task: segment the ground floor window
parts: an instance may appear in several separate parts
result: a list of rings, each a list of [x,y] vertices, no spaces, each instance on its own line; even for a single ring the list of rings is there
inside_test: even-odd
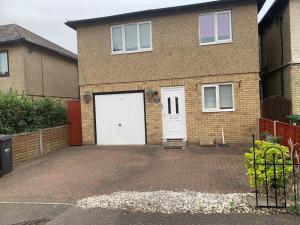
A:
[[[234,111],[234,95],[233,84],[231,83],[226,83],[222,84],[211,84],[203,85],[202,88],[202,111],[204,112],[208,112],[229,111]]]

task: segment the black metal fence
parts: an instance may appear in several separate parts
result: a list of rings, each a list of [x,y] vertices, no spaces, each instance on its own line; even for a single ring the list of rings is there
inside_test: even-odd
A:
[[[299,157],[297,154],[297,145],[291,145],[290,152],[290,158],[287,158],[283,151],[278,147],[274,143],[274,146],[269,147],[263,152],[263,156],[258,159],[256,152],[256,148],[254,134],[253,137],[253,161],[254,176],[256,199],[256,208],[262,207],[271,208],[271,207],[278,208],[285,208],[288,206],[294,207],[299,209],[300,199],[299,193],[300,179],[300,168]]]

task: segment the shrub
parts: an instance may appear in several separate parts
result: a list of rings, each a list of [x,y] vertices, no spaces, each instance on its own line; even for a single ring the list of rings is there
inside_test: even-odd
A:
[[[265,188],[266,176],[268,181],[268,189],[274,189],[275,187],[279,188],[283,188],[284,181],[287,183],[292,174],[292,166],[285,166],[284,171],[285,169],[285,177],[283,176],[283,172],[282,159],[281,150],[283,153],[283,160],[285,164],[291,164],[292,162],[290,159],[289,150],[288,148],[279,144],[269,142],[265,141],[258,140],[254,143],[256,144],[255,150],[256,160],[256,168],[257,186],[259,190]],[[250,185],[253,189],[255,186],[254,160],[253,158],[253,148],[251,148],[249,152],[245,154],[247,173],[249,179]],[[271,147],[273,148],[269,149],[266,155],[266,163],[273,163],[273,154],[275,154],[275,163],[281,165],[276,165],[276,175],[274,178],[274,169],[272,165],[267,165],[266,170],[264,165],[265,161],[264,155],[266,150]]]
[[[29,132],[34,131],[38,129],[62,125],[66,124],[66,109],[60,104],[49,98],[35,99],[34,98],[22,95],[18,95],[16,92],[2,93],[0,91],[0,133],[5,134],[11,134],[25,132]]]
[[[288,115],[287,118],[288,119],[293,123],[294,123],[298,126],[300,126],[300,115]]]
[[[262,138],[268,142],[274,143],[275,145],[275,143],[280,144],[281,138],[280,136],[274,136],[267,131],[263,131],[261,134],[261,138]]]

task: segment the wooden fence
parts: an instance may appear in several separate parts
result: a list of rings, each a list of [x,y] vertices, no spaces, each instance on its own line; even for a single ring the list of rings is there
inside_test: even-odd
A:
[[[281,122],[262,118],[260,118],[259,121],[260,137],[262,133],[263,132],[267,132],[275,136],[279,136],[281,138],[280,140],[281,144],[285,146],[290,147],[288,143],[289,139],[291,139],[294,143],[298,143],[298,152],[300,155],[300,126],[296,126]]]
[[[68,145],[68,131],[67,126],[59,126],[61,127],[56,127],[44,129],[40,129],[38,132],[25,133],[13,135],[12,140],[13,163],[19,163],[23,162],[28,161],[41,156],[55,150]]]
[[[259,127],[260,135],[261,137],[263,132],[267,132],[271,134],[272,135],[274,135],[276,126],[274,125],[275,121],[269,119],[261,118],[259,120]]]

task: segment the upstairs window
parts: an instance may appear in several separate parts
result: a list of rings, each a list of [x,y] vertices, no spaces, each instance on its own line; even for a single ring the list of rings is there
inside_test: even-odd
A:
[[[222,12],[216,12],[212,13],[202,14],[199,17],[199,21],[200,45],[216,44],[221,43],[231,42],[232,40],[232,32],[231,15],[231,11],[226,11]]]
[[[7,76],[9,75],[8,62],[8,52],[6,51],[1,51],[0,54],[0,77]]]
[[[129,53],[134,52],[151,51],[152,49],[152,41],[151,26],[151,22],[143,22],[139,23],[135,23],[122,25],[112,26],[111,29],[111,37],[112,53]]]
[[[112,30],[112,34],[113,52],[123,51],[123,47],[122,32],[122,27],[113,27]]]
[[[203,99],[202,97],[203,112],[208,112],[229,111],[234,111],[234,101],[233,88],[233,84],[229,83],[230,84],[215,84],[203,85],[202,89],[202,93]]]

